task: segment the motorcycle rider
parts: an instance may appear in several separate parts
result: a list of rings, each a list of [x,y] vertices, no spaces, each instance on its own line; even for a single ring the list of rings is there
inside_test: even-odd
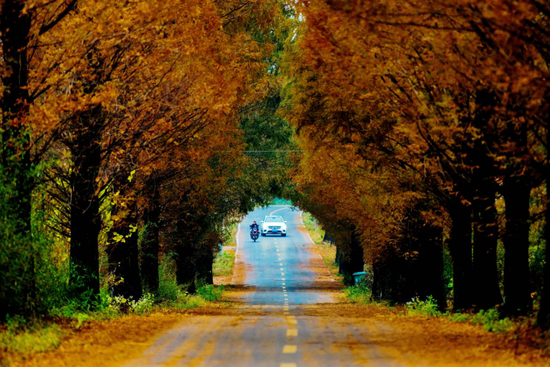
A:
[[[250,225],[251,233],[254,229],[255,227],[258,232],[260,232],[260,230],[259,225],[255,222],[257,221],[253,221],[253,224]]]

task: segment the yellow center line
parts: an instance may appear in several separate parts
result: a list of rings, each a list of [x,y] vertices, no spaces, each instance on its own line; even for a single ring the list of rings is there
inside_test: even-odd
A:
[[[285,278],[282,278],[283,281],[285,281]]]
[[[283,272],[280,274],[283,276],[285,276],[285,273]]]
[[[297,346],[295,345],[285,345],[283,348],[282,353],[285,354],[292,354],[297,352]]]
[[[282,363],[281,362],[280,367],[296,367],[298,366],[294,363]]]
[[[298,336],[298,329],[294,328],[287,330],[287,334],[285,335],[290,336]]]

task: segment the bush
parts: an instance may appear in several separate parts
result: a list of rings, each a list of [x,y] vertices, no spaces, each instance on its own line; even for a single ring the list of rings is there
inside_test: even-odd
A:
[[[129,301],[131,311],[136,314],[141,315],[147,314],[151,312],[154,302],[154,296],[149,293],[145,293],[140,299],[136,301],[132,300]]]
[[[499,333],[502,332],[506,332],[512,330],[513,326],[512,322],[507,318],[501,319],[499,312],[495,309],[490,309],[486,311],[482,310],[471,319],[475,325],[484,325],[485,330]]]
[[[368,287],[363,282],[358,285],[349,287],[344,290],[346,297],[350,299],[353,303],[366,304],[371,303],[372,299],[372,293],[369,287]]]
[[[436,317],[441,315],[441,312],[438,311],[438,307],[437,302],[432,296],[428,296],[424,302],[417,297],[413,298],[411,301],[406,304],[407,309],[410,314],[417,315],[425,315],[431,317]]]
[[[507,318],[501,319],[499,312],[495,309],[490,309],[488,310],[481,310],[479,313],[471,315],[471,314],[460,313],[452,314],[448,313],[444,315],[450,320],[454,322],[470,322],[476,325],[482,325],[487,331],[500,333],[503,332],[507,332],[512,330],[514,326],[511,320]]]
[[[182,291],[180,286],[178,286],[175,274],[175,265],[174,261],[169,254],[166,254],[161,261],[159,265],[159,288],[157,292],[157,298],[159,301],[164,300],[175,301],[179,298],[185,293]]]
[[[203,286],[198,288],[196,293],[206,301],[211,302],[219,300],[223,294],[224,288],[223,286],[217,287],[212,286],[214,285],[205,285]]]

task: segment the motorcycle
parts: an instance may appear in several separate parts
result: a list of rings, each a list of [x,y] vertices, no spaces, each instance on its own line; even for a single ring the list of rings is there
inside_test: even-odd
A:
[[[257,228],[253,228],[251,231],[251,235],[250,233],[251,238],[255,243],[256,241],[259,237],[259,230]]]

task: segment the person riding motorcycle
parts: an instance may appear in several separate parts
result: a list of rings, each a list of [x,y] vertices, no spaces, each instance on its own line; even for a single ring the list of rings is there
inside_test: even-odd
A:
[[[258,224],[254,221],[252,225],[250,225],[251,231],[250,230],[250,235],[254,242],[259,238],[260,230]]]
[[[257,221],[253,221],[253,224],[250,225],[251,233],[254,229],[255,227],[258,232],[260,231],[259,225],[255,222]]]

